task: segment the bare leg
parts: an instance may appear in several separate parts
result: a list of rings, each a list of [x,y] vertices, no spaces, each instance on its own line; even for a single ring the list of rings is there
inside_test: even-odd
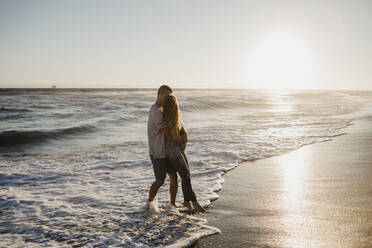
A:
[[[169,173],[168,175],[170,179],[170,196],[171,204],[175,206],[176,206],[176,197],[178,189],[178,183],[177,174],[175,173]]]
[[[163,184],[164,183],[164,179],[160,180],[159,181],[158,179],[154,181],[150,188],[149,197],[149,201],[153,201],[159,189]]]
[[[192,202],[192,204],[194,208],[197,212],[202,212],[203,213],[207,211],[196,201],[194,202]]]
[[[187,209],[188,207],[188,212],[190,215],[193,211],[193,209],[190,203],[190,202],[185,201],[183,204]]]

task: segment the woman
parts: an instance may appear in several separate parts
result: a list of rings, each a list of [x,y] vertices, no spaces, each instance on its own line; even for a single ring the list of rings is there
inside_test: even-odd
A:
[[[166,124],[165,133],[165,143],[166,153],[172,165],[178,172],[182,180],[182,189],[184,197],[184,206],[187,207],[190,212],[192,212],[193,208],[197,211],[201,212],[205,212],[205,209],[199,204],[197,200],[194,192],[192,189],[190,177],[190,171],[188,163],[186,156],[185,151],[186,144],[188,140],[187,138],[187,134],[182,124],[181,117],[181,113],[177,99],[174,95],[171,94],[165,98],[163,108],[163,112],[164,120]],[[191,207],[190,200],[192,204]]]

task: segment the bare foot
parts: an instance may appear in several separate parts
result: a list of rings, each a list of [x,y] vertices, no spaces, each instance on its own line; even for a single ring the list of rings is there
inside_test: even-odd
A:
[[[192,213],[193,211],[193,209],[190,203],[188,202],[183,202],[183,205],[187,208],[189,213]]]
[[[196,201],[194,202],[192,202],[192,204],[194,208],[196,211],[196,212],[200,212],[204,213],[207,211]]]
[[[146,206],[147,210],[151,213],[155,214],[159,214],[160,212],[157,201],[147,201]]]
[[[168,208],[167,208],[170,213],[179,213],[178,209],[177,209],[176,205],[174,205],[171,203],[169,203],[168,206]]]

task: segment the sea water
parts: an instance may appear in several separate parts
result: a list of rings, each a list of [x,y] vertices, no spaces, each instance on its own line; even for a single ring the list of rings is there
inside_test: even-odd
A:
[[[156,99],[157,89],[0,89],[0,245],[15,247],[121,246],[126,247],[187,246],[200,237],[220,231],[208,225],[203,215],[190,216],[184,213],[175,213],[167,209],[169,198],[169,180],[160,188],[157,199],[161,211],[159,215],[149,214],[145,209],[149,188],[155,177],[148,154],[147,133],[147,122],[149,109]],[[244,162],[279,155],[307,144],[326,141],[345,133],[344,128],[353,124],[353,113],[372,100],[372,92],[360,91],[285,91],[176,89],[174,92],[180,103],[183,122],[189,136],[186,152],[190,165],[193,189],[202,205],[207,206],[218,197],[217,193],[223,185],[223,174]],[[183,200],[180,186],[176,202],[180,207]]]

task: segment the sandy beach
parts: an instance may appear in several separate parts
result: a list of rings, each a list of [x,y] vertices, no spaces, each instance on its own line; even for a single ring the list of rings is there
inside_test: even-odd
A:
[[[224,175],[225,181],[222,189],[219,193],[219,199],[213,202],[209,208],[207,216],[208,224],[219,228],[223,233],[203,238],[196,243],[194,247],[372,247],[372,119],[369,117],[355,122],[345,130],[347,134],[335,137],[330,141],[308,145],[283,155],[245,163]]]

